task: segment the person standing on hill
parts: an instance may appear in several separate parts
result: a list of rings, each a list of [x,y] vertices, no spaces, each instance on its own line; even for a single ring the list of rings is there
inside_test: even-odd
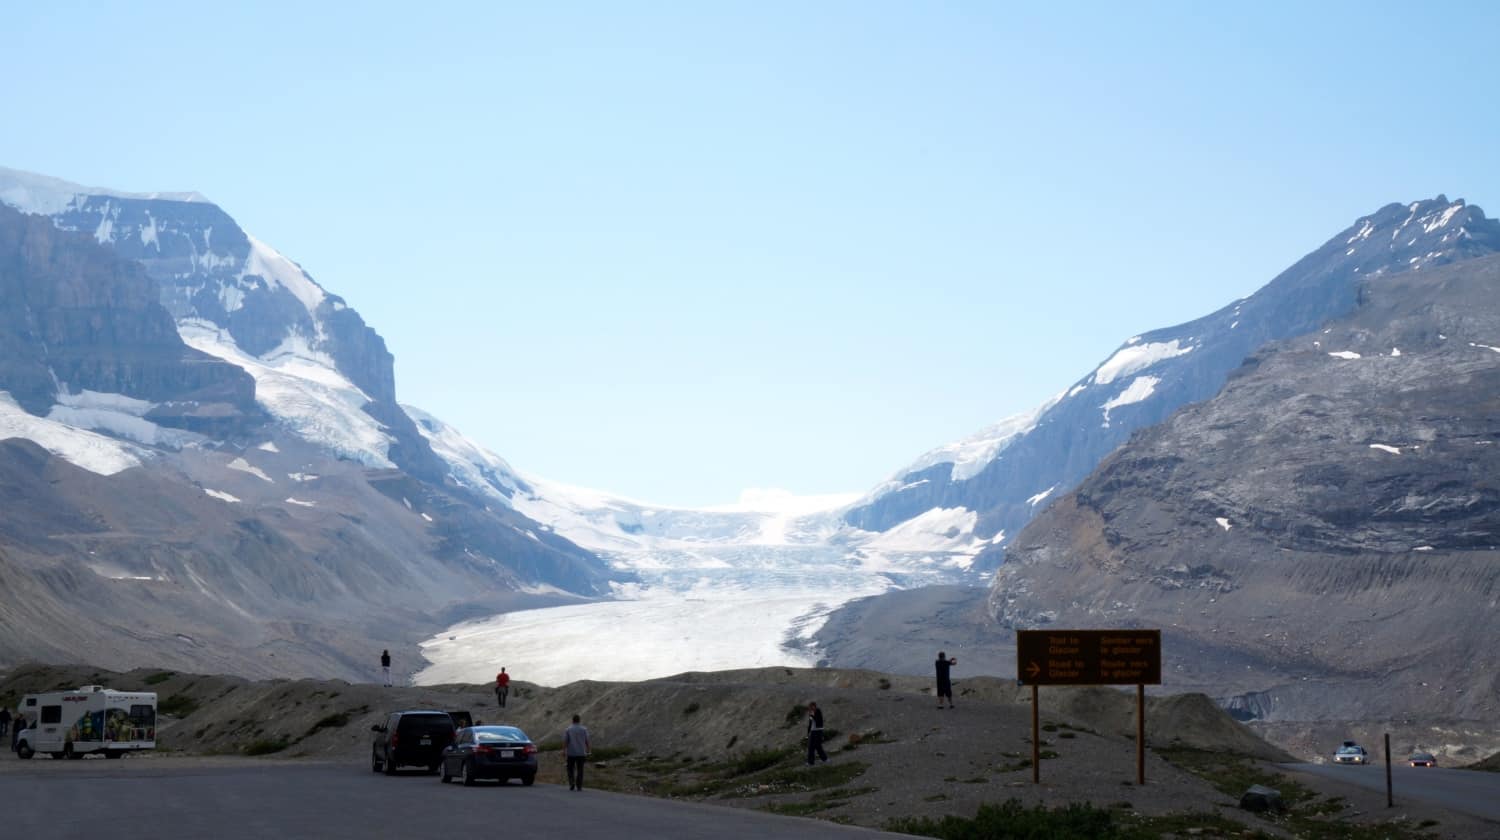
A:
[[[384,687],[392,687],[390,672],[391,658],[388,649],[383,651],[380,660],[382,669],[383,683]]]
[[[822,713],[816,702],[808,702],[808,727],[807,736],[808,740],[807,759],[807,765],[812,766],[815,762],[815,756],[825,763],[828,761],[828,757],[822,745],[824,730],[824,721]]]
[[[506,707],[506,702],[508,695],[508,688],[510,681],[510,677],[506,671],[505,667],[502,667],[496,678],[495,690],[498,706],[502,708]]]
[[[952,687],[950,673],[950,668],[957,664],[956,657],[948,658],[943,651],[939,651],[935,662],[938,706],[939,710],[943,708],[943,698],[947,699],[949,709],[953,708]]]
[[[572,725],[566,729],[563,736],[566,759],[566,769],[570,790],[582,791],[585,761],[591,751],[588,729],[582,725],[580,716],[576,714],[572,718]]]

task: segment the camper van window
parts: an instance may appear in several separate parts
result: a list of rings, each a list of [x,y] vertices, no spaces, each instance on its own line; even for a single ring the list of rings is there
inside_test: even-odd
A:
[[[40,722],[44,724],[53,724],[60,723],[61,719],[61,706],[47,706],[45,705],[41,707],[40,718]]]
[[[25,703],[27,707],[32,707],[36,706],[36,698],[30,697],[25,699]]]
[[[155,707],[148,705],[131,705],[129,715],[132,725],[139,728],[150,728],[155,726]]]

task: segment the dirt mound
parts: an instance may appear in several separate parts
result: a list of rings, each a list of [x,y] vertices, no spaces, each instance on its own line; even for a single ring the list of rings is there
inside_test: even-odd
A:
[[[1500,753],[1497,753],[1470,766],[1467,769],[1484,771],[1489,772],[1500,772]]]

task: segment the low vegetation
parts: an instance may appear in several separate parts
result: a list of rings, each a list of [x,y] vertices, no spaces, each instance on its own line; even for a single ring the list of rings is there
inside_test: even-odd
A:
[[[307,732],[304,737],[312,736],[320,730],[327,728],[341,728],[348,725],[352,718],[370,711],[368,706],[360,706],[360,707],[332,713],[316,721]]]
[[[1039,806],[1027,809],[1019,800],[1012,799],[998,805],[981,805],[973,818],[947,816],[940,819],[922,818],[895,819],[886,823],[887,830],[948,840],[998,840],[1044,838],[1051,840],[1099,840],[1103,838],[1123,837],[1112,813],[1089,805],[1072,805],[1054,810]]]
[[[158,700],[158,713],[179,718],[184,718],[190,715],[199,708],[199,702],[191,696],[184,694],[174,694]]]
[[[948,840],[1149,840],[1190,836],[1235,836],[1268,840],[1272,835],[1258,831],[1246,831],[1239,823],[1211,814],[1184,814],[1161,817],[1141,817],[1134,814],[1126,803],[1109,808],[1077,803],[1055,809],[1040,805],[1026,807],[1018,800],[1012,799],[998,805],[981,805],[974,817],[908,818],[889,820],[885,826],[887,830]]]
[[[247,756],[259,756],[281,752],[294,743],[284,738],[271,739],[263,738],[251,742],[242,749],[242,753]]]
[[[1288,810],[1282,814],[1266,813],[1260,817],[1281,829],[1291,831],[1295,836],[1317,840],[1352,840],[1374,835],[1391,840],[1410,840],[1430,836],[1419,830],[1428,826],[1414,826],[1394,821],[1370,824],[1353,824],[1340,819],[1347,806],[1345,799],[1337,796],[1325,797],[1281,773],[1266,770],[1251,759],[1236,755],[1179,747],[1156,750],[1158,755],[1172,764],[1205,780],[1216,789],[1236,800],[1250,787],[1257,784],[1278,790]]]

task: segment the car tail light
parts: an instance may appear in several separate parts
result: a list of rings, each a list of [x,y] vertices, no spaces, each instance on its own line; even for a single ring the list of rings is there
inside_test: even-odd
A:
[[[537,753],[537,748],[535,744],[529,743],[524,746],[523,750],[523,754],[529,755]]]
[[[399,741],[399,737],[397,733],[391,732],[389,740],[389,746],[392,748],[397,748]]]

